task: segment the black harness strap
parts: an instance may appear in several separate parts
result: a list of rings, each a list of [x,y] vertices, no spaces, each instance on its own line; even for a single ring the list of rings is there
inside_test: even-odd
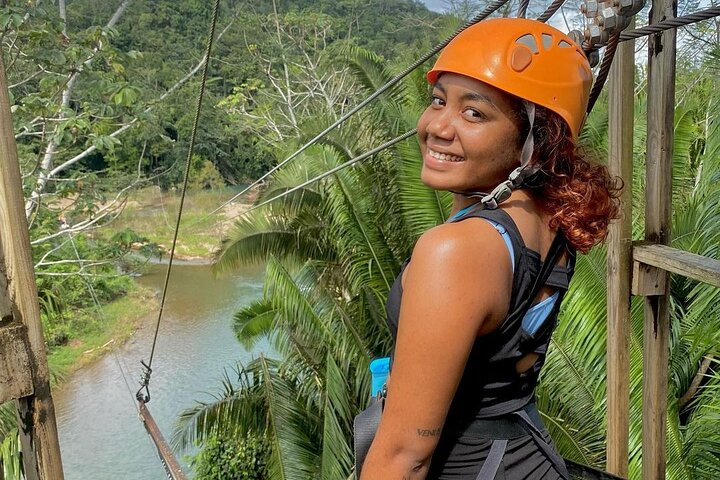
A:
[[[523,424],[531,435],[540,449],[541,449],[558,473],[565,479],[570,480],[570,476],[565,465],[563,460],[557,452],[546,442],[539,429],[531,419],[526,410],[521,410],[513,413],[523,421]]]
[[[495,480],[496,475],[503,458],[508,443],[508,439],[503,439],[499,440],[494,440],[491,445],[491,448],[485,461],[475,480]]]

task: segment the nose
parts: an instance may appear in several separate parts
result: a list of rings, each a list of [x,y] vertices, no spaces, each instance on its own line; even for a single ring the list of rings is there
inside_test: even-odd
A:
[[[428,121],[426,127],[427,134],[435,138],[449,141],[453,140],[455,136],[455,131],[452,117],[448,108],[443,108],[443,109],[427,112],[429,115]]]

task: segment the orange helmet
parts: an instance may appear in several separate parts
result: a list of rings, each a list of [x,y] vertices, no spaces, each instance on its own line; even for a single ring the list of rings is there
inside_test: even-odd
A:
[[[592,74],[588,60],[582,50],[569,36],[542,22],[520,18],[496,18],[483,21],[464,30],[445,47],[426,77],[434,85],[441,73],[450,72],[474,78],[523,99],[545,107],[561,116],[567,123],[574,138],[577,138],[585,117],[592,80]]]

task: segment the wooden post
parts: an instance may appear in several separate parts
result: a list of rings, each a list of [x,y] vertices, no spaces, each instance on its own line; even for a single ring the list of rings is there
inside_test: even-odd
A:
[[[645,240],[651,243],[669,245],[671,234],[672,156],[674,120],[676,33],[674,29],[649,36],[648,45],[649,57],[648,66],[646,190]],[[642,274],[643,278],[638,282],[639,290],[654,292],[645,297],[644,315],[643,402],[642,470],[644,480],[664,480],[666,470],[666,422],[668,389],[669,309],[668,295],[669,285],[668,272],[657,268],[648,268]],[[651,25],[676,16],[677,5],[674,0],[654,0],[650,15]]]
[[[629,447],[629,376],[630,362],[629,358],[631,277],[632,267],[632,223],[633,149],[634,76],[635,72],[634,51],[634,41],[627,41],[618,46],[609,79],[609,131],[608,166],[611,174],[622,179],[624,187],[620,197],[620,218],[610,225],[608,240],[607,273],[608,288],[607,301],[607,471],[622,477],[628,477]],[[633,29],[635,21],[633,16],[629,29]]]
[[[3,296],[11,314],[4,317],[4,323],[17,322],[27,330],[19,335],[27,338],[27,357],[32,375],[32,394],[17,399],[17,410],[26,479],[63,480],[63,475],[54,409],[49,384],[49,376],[40,316],[37,291],[31,254],[28,227],[23,206],[24,202],[21,179],[14,134],[4,63],[0,51],[0,265],[4,264],[8,292]]]

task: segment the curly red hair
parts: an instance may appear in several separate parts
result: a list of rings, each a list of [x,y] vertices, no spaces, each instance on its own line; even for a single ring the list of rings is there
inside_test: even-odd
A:
[[[594,246],[602,242],[606,238],[610,221],[619,215],[618,197],[623,184],[620,178],[611,176],[605,165],[591,163],[577,146],[570,133],[568,126],[562,118],[548,109],[537,106],[533,130],[535,145],[533,159],[541,169],[526,181],[528,187],[541,202],[545,211],[551,216],[550,227],[561,230],[570,244],[580,252],[586,253]]]

